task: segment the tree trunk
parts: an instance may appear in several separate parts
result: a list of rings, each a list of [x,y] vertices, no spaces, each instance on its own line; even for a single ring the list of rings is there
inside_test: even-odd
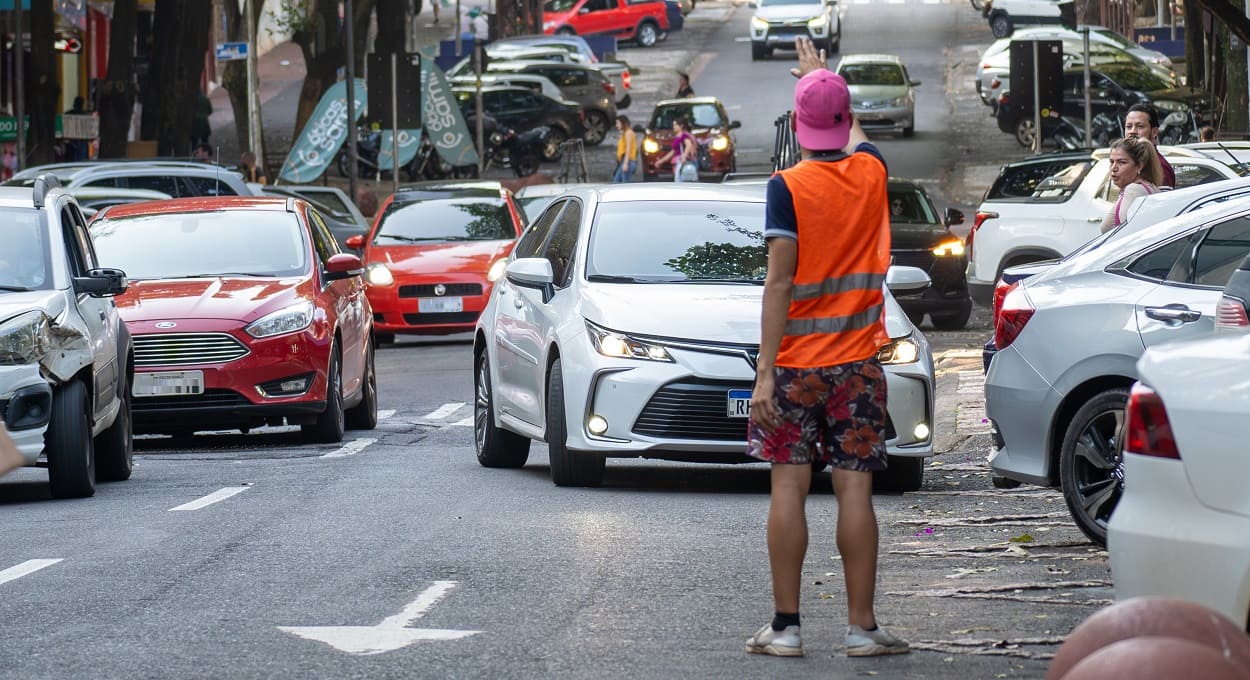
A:
[[[29,31],[31,40],[29,69],[25,97],[29,126],[27,133],[27,156],[21,167],[54,163],[55,118],[58,113],[57,104],[60,91],[53,52],[54,32],[53,2],[32,2],[31,6]]]
[[[211,4],[200,0],[164,0],[156,5],[156,25],[172,26],[172,30],[161,32],[154,31],[157,43],[154,47],[154,59],[160,63],[160,72],[156,96],[157,110],[155,135],[158,142],[158,155],[189,156],[191,151],[192,127],[197,99],[201,92],[201,81],[211,25]],[[162,13],[174,15],[165,17],[162,23]]]
[[[1250,129],[1250,104],[1247,97],[1247,62],[1246,43],[1237,41],[1241,44],[1235,47],[1230,45],[1226,55],[1226,72],[1228,76],[1225,83],[1224,116],[1220,122],[1222,129],[1243,133]],[[1227,0],[1237,11],[1244,14],[1245,0]]]
[[[1195,88],[1204,86],[1206,80],[1205,76],[1206,72],[1205,65],[1206,61],[1204,48],[1205,36],[1203,28],[1203,9],[1195,2],[1185,2],[1183,6],[1185,47],[1185,53],[1187,85]]]
[[[122,158],[126,156],[128,136],[132,120],[135,91],[133,72],[134,45],[136,25],[137,0],[114,0],[110,30],[107,79],[99,89],[100,133],[99,158]]]
[[[294,129],[296,139],[327,89],[337,81],[337,71],[345,62],[345,58],[342,27],[339,22],[337,3],[326,0],[317,0],[311,30],[297,32],[293,39],[300,47],[305,58],[306,76],[301,89]]]
[[[370,26],[370,17],[375,8],[375,0],[351,0],[355,10],[353,17],[353,37],[354,71],[357,77],[363,77],[367,43]]]
[[[374,45],[374,53],[382,55],[405,52],[406,21],[407,0],[376,0],[376,6],[378,30]]]
[[[248,86],[246,60],[228,61],[223,71],[222,85],[228,93],[234,118],[238,148],[247,150],[250,146],[250,124],[248,102]],[[242,10],[238,2],[227,2],[222,5],[226,20],[227,40],[233,42],[246,42],[248,37],[247,25],[244,21]],[[252,21],[258,25],[263,4],[262,0],[252,1]],[[263,120],[261,120],[261,137],[263,141]],[[262,164],[264,159],[258,159]],[[267,145],[261,145],[267,149]]]

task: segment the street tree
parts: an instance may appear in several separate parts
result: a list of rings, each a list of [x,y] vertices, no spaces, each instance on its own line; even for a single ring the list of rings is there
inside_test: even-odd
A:
[[[248,149],[250,145],[250,121],[248,113],[248,91],[247,63],[244,59],[227,62],[222,77],[222,85],[228,93],[234,118],[238,149]],[[250,6],[251,16],[245,19],[243,6],[237,2],[225,2],[222,7],[225,19],[227,40],[231,42],[245,42],[249,36],[247,21],[251,21],[255,32],[262,14],[262,2],[255,1],[248,3],[242,3]],[[263,122],[261,122],[260,137],[263,141]],[[262,143],[262,149],[269,147]],[[263,164],[263,159],[258,159],[259,163]]]
[[[339,3],[332,0],[285,0],[275,12],[274,18],[279,30],[292,34],[292,41],[298,45],[304,58],[306,75],[300,92],[293,135],[298,136],[327,89],[338,80],[338,69],[345,65],[346,55],[343,31],[338,14]],[[374,7],[374,0],[347,0],[347,6],[351,9],[355,30],[353,36],[356,74],[362,73],[364,46],[369,24],[369,17]]]
[[[142,92],[143,111],[141,123],[141,139],[157,139],[157,155],[189,156],[191,149],[192,123],[198,98],[201,94],[200,86],[212,23],[212,4],[201,0],[163,0],[156,4],[153,26],[153,42],[148,76]]]
[[[25,99],[29,125],[27,132],[27,156],[22,166],[46,164],[54,161],[55,121],[60,90],[54,55],[54,11],[52,2],[31,2],[30,27],[30,58],[28,74],[25,84]]]
[[[129,130],[131,123],[136,90],[133,74],[133,61],[137,14],[137,0],[114,0],[110,29],[107,76],[99,88],[100,141],[98,154],[100,158],[125,158]]]

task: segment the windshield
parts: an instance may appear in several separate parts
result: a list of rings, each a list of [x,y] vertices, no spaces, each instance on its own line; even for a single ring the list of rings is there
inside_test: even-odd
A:
[[[931,224],[935,225],[939,223],[938,217],[934,210],[932,205],[920,189],[913,187],[899,187],[891,186],[888,190],[891,218],[891,223],[920,224]]]
[[[1108,76],[1122,87],[1127,89],[1145,92],[1156,90],[1170,89],[1171,85],[1154,73],[1146,68],[1113,66],[1108,65],[1101,68],[1104,74]]]
[[[90,226],[100,266],[120,268],[132,279],[162,279],[228,276],[282,277],[304,275],[309,269],[308,249],[299,220],[293,213],[282,211],[226,211],[159,214],[97,221]]]
[[[576,5],[579,0],[549,0],[543,4],[544,12],[565,12],[570,10]]]
[[[479,240],[509,240],[517,238],[506,203],[499,197],[458,197],[454,198],[440,198],[402,203],[393,202],[386,208],[373,243],[381,245],[391,245],[404,243]]]
[[[654,130],[669,129],[677,119],[683,118],[690,122],[693,128],[708,128],[723,127],[727,124],[718,107],[711,103],[698,103],[700,104],[674,105],[667,105],[656,108],[650,127]]]
[[[848,85],[876,85],[897,86],[904,85],[906,81],[901,67],[897,64],[881,63],[857,63],[842,65],[839,69],[839,73],[845,80]]]
[[[599,204],[588,251],[587,274],[589,279],[628,282],[661,282],[701,280],[763,282],[767,267],[767,250],[763,238],[764,206],[761,202],[707,201],[633,201]]]
[[[41,212],[31,209],[10,209],[0,209],[0,294],[28,290],[47,289],[51,287],[51,265],[46,230],[42,227]]]
[[[1127,50],[1138,48],[1137,44],[1116,32],[1108,28],[1091,28],[1090,31],[1100,35],[1108,42]]]

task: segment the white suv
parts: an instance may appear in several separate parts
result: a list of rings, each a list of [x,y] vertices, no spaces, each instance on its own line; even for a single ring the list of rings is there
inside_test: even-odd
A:
[[[133,371],[131,338],[110,297],[126,291],[126,275],[119,270],[99,268],[85,220],[73,197],[60,189],[54,177],[37,178],[32,188],[0,187],[0,416],[28,466],[35,464],[41,455],[46,456],[52,497],[63,498],[92,496],[96,482],[129,479],[132,467],[132,442],[128,384]]]
[[[749,32],[753,61],[769,57],[775,48],[794,49],[796,37],[809,37],[818,49],[825,49],[828,54],[835,54],[840,48],[841,28],[838,0],[751,0],[750,5],[756,10],[750,21]]]
[[[1101,221],[1111,208],[1119,191],[1110,181],[1108,153],[1105,148],[1095,151],[1041,155],[1005,166],[979,206],[966,245],[969,256],[967,274],[969,290],[973,299],[987,304],[992,296],[994,286],[1004,269],[1012,266],[1062,257],[1098,235]],[[1250,156],[1250,144],[1230,143],[1227,150],[1161,146],[1160,150],[1175,169],[1177,189],[1239,177],[1239,170]]]

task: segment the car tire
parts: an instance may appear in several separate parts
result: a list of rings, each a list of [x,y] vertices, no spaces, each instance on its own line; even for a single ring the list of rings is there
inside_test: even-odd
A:
[[[95,441],[96,475],[96,482],[106,482],[125,481],[131,477],[133,469],[133,434],[132,430],[130,389],[128,384],[124,384],[119,387],[120,396],[120,409],[112,425],[98,436]]]
[[[830,40],[827,50],[827,55],[832,55],[838,53],[840,50],[841,28],[840,23],[839,24],[838,31]]]
[[[914,126],[911,126],[903,128],[902,133],[902,138],[913,138],[915,134]]]
[[[345,428],[355,430],[375,430],[378,421],[377,414],[378,408],[374,348],[371,342],[366,350],[366,357],[364,373],[362,380],[362,398],[359,404],[347,410],[345,414]]]
[[[553,363],[548,375],[546,419],[546,429],[552,481],[558,486],[592,487],[601,485],[604,474],[606,461],[604,456],[572,451],[567,446],[567,434],[561,361],[558,357]]]
[[[396,339],[395,333],[374,333],[374,346],[379,347],[383,345],[393,344]]]
[[[1034,121],[1028,117],[1022,117],[1014,124],[1014,135],[1017,142],[1022,147],[1029,148],[1033,146],[1035,133],[1034,126]]]
[[[586,111],[585,118],[585,131],[583,135],[583,142],[587,145],[592,146],[596,146],[602,143],[606,137],[611,126],[611,122],[607,114],[602,111],[596,110]]]
[[[52,411],[45,439],[45,452],[48,463],[51,496],[55,498],[84,498],[94,495],[95,471],[94,440],[92,436],[89,414],[90,404],[86,385],[81,380],[74,380],[54,390]]]
[[[327,371],[326,408],[311,425],[304,425],[301,429],[309,440],[318,443],[337,443],[342,441],[345,433],[345,416],[342,395],[342,372],[341,351],[336,341],[331,349],[329,365]]]
[[[487,352],[483,351],[477,363],[475,381],[474,422],[474,439],[477,458],[481,466],[491,468],[522,468],[528,459],[531,443],[530,439],[498,427],[495,421],[493,410],[493,391],[490,379],[490,366]]]
[[[963,306],[956,312],[938,315],[930,313],[930,319],[935,329],[943,331],[957,331],[965,328],[970,317],[972,309],[972,305],[971,300],[966,300]]]
[[[548,162],[553,162],[558,161],[562,158],[564,151],[563,144],[568,138],[567,132],[562,128],[554,125],[549,131],[546,138],[546,143],[543,148],[542,155],[544,160]]]
[[[1105,546],[1107,524],[1123,491],[1122,455],[1120,449],[1129,392],[1124,386],[1102,391],[1085,402],[1072,417],[1065,432],[1060,455],[1060,480],[1065,500],[1078,527],[1094,543]]]
[[[876,490],[899,492],[910,492],[919,490],[923,485],[924,457],[907,457],[889,455],[887,468],[882,471],[875,472],[873,476],[873,485]]]
[[[555,35],[571,36],[577,34],[576,31],[573,27],[567,25],[563,25],[555,31]]]
[[[1013,24],[1009,16],[1004,11],[990,15],[989,20],[989,25],[994,37],[998,39],[1006,38],[1012,35],[1014,28]]]
[[[659,39],[660,32],[658,27],[652,20],[644,20],[638,26],[635,33],[635,41],[638,46],[643,47],[650,48],[655,46]]]
[[[751,53],[752,61],[757,61],[761,60],[765,58],[765,50],[763,46],[752,43],[751,48]]]
[[[912,325],[918,328],[921,326],[925,318],[925,312],[921,311],[905,311],[905,313]]]

